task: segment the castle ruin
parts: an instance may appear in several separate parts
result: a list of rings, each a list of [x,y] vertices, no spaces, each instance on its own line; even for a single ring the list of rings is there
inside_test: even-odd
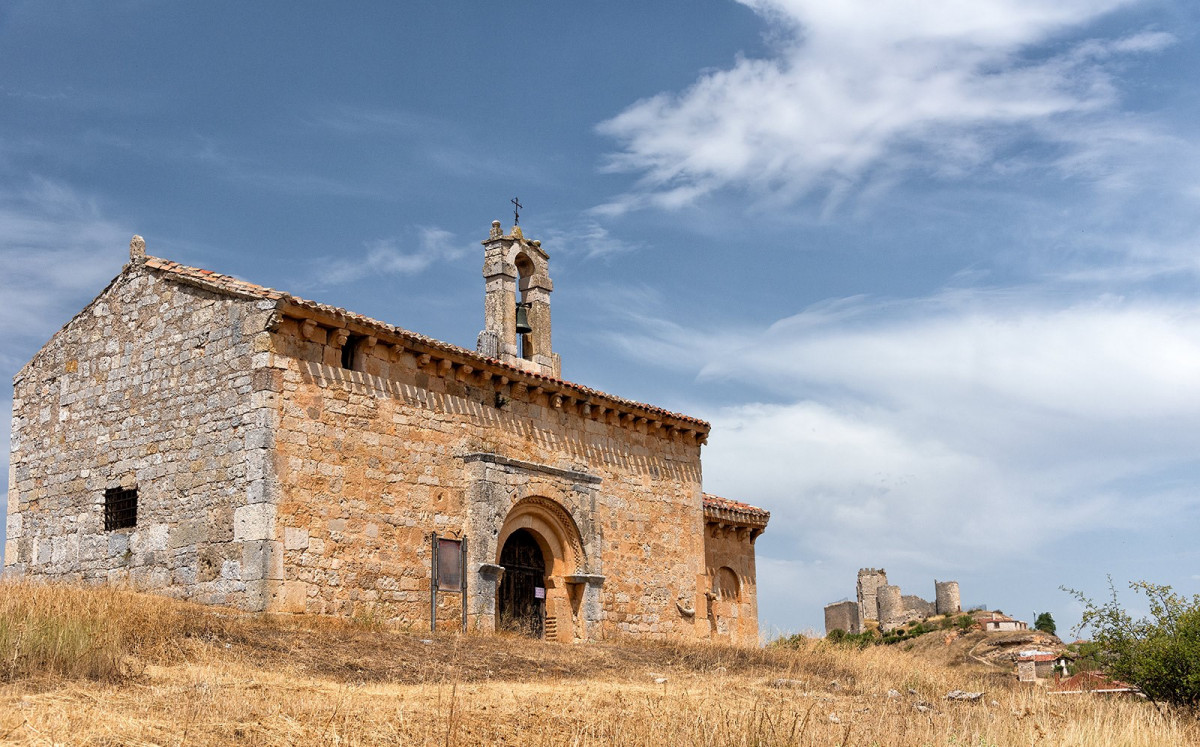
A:
[[[951,615],[961,612],[959,586],[957,581],[935,581],[935,602],[930,602],[918,596],[902,594],[901,586],[889,584],[885,569],[863,568],[858,571],[856,594],[857,601],[840,601],[824,606],[826,633],[839,629],[852,634],[862,633],[867,627],[867,621],[875,621],[881,631],[886,632],[899,628],[911,621],[920,620],[939,615]]]

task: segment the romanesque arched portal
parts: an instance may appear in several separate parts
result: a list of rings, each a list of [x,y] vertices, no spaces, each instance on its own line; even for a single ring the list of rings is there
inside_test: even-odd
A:
[[[585,558],[578,528],[568,512],[557,502],[541,497],[529,497],[517,503],[506,518],[497,540],[497,564],[505,570],[497,590],[496,625],[497,629],[513,629],[554,640],[572,640],[575,635],[582,589],[577,589],[576,570],[585,566]]]
[[[543,634],[544,628],[546,574],[546,562],[540,547],[533,534],[528,529],[518,529],[508,536],[501,550],[499,563],[505,570],[497,591],[496,608],[496,628],[540,638]]]

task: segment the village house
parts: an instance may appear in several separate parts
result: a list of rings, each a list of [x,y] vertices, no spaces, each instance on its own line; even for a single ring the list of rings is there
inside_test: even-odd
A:
[[[168,595],[255,611],[375,616],[416,628],[518,629],[550,639],[577,642],[624,635],[758,643],[754,544],[770,518],[766,510],[701,492],[701,450],[710,430],[707,422],[563,381],[551,338],[549,254],[516,226],[504,233],[496,220],[483,244],[485,324],[473,351],[331,306],[146,254],[144,241],[134,236],[128,265],[93,301],[62,328],[15,376],[5,565],[7,574],[36,579],[125,583]]]
[[[1073,657],[1067,653],[1037,650],[1025,650],[1017,652],[1015,659],[1019,681],[1026,682],[1033,682],[1050,678],[1060,674],[1066,676]]]
[[[1027,630],[1029,624],[998,612],[985,611],[974,615],[975,620],[982,628],[983,632],[1014,632]]]

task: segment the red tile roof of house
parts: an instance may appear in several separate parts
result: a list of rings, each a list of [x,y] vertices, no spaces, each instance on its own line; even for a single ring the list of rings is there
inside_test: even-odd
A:
[[[529,371],[493,358],[483,356],[474,351],[454,345],[337,307],[301,298],[288,293],[204,269],[196,268],[153,256],[146,256],[144,267],[163,273],[180,281],[217,292],[251,299],[268,300],[318,312],[377,330],[481,363],[517,378],[525,377],[553,384],[583,396],[605,399],[622,406],[649,414],[676,420],[689,424],[705,436],[711,427],[706,421],[651,405],[623,398],[568,381]]]
[[[749,504],[709,494],[703,494],[703,506],[705,510],[706,518],[730,521],[752,525],[765,527],[770,517],[770,512]]]
[[[1089,692],[1100,693],[1139,692],[1138,688],[1130,684],[1108,678],[1098,672],[1089,671],[1078,673],[1070,677],[1058,680],[1050,689],[1051,692],[1060,693],[1078,693]]]
[[[1045,652],[1047,653],[1040,652],[1033,654],[1017,654],[1017,661],[1050,662],[1056,661],[1058,659],[1062,656],[1061,654]]]

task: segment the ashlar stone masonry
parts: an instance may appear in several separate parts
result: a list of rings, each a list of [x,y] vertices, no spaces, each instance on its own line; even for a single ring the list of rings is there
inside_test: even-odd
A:
[[[485,326],[474,352],[362,316],[216,273],[145,255],[144,241],[134,237],[130,262],[100,295],[54,336],[15,377],[5,572],[32,578],[124,582],[178,597],[260,611],[376,616],[416,627],[431,625],[432,534],[466,541],[466,621],[473,630],[509,625],[565,642],[625,635],[758,641],[754,543],[769,519],[768,511],[702,493],[700,451],[710,428],[706,422],[564,381],[551,342],[549,254],[515,227],[506,234],[495,221],[484,245]],[[442,593],[432,622],[447,628],[460,625],[460,595]]]

